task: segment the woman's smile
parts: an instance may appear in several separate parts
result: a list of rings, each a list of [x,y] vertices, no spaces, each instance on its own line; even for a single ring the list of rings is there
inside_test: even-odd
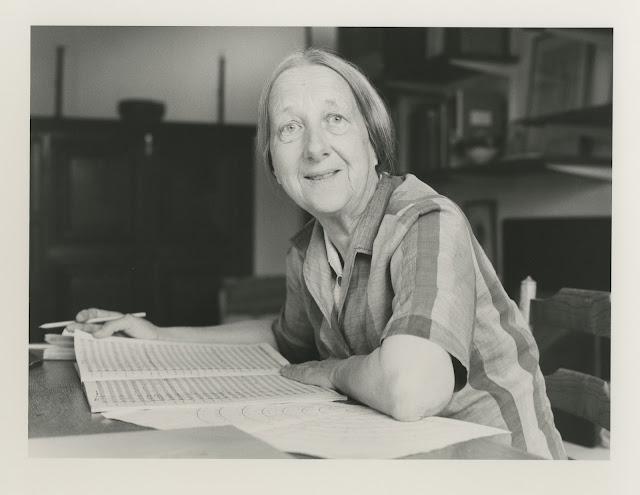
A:
[[[340,171],[341,170],[333,170],[335,171],[331,171],[323,173],[315,173],[306,175],[305,178],[315,182],[335,177]]]

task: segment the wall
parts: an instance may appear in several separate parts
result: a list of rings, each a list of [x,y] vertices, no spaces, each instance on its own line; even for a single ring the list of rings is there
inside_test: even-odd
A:
[[[55,64],[56,45],[65,45],[63,112],[64,117],[103,118],[117,118],[117,102],[124,98],[150,98],[165,101],[167,110],[165,121],[215,122],[217,118],[218,58],[225,55],[225,122],[256,125],[257,104],[262,84],[282,57],[289,52],[304,47],[305,33],[304,27],[249,27],[65,27],[33,26],[31,32],[31,116],[52,116],[54,112]],[[255,225],[254,270],[256,274],[283,273],[287,240],[301,225],[300,211],[286,200],[269,183],[263,171],[256,166],[255,195]],[[312,38],[324,46],[329,46],[335,37],[330,28],[313,28]]]
[[[55,52],[56,45],[65,45],[64,91],[63,96],[65,117],[117,118],[117,101],[123,98],[151,98],[165,101],[167,108],[166,121],[215,122],[217,117],[218,61],[220,56],[226,56],[225,79],[225,113],[227,123],[255,124],[257,116],[257,102],[262,84],[278,61],[287,53],[304,46],[304,28],[180,27],[51,27],[37,26],[32,28],[31,79],[31,115],[53,115]]]

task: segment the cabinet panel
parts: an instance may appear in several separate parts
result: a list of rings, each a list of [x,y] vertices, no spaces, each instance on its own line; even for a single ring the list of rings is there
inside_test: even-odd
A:
[[[221,279],[215,256],[188,259],[173,257],[161,257],[156,260],[154,271],[154,283],[156,290],[156,312],[150,316],[158,325],[211,325],[219,322],[218,293]]]
[[[56,282],[58,307],[60,313],[65,313],[73,317],[79,310],[90,307],[113,308],[125,312],[137,311],[135,307],[135,265],[129,264],[108,265],[96,260],[94,264],[83,264],[59,265],[56,269]]]
[[[145,245],[157,250],[184,251],[183,257],[187,256],[188,251],[195,248],[215,253],[225,260],[222,266],[225,274],[238,275],[251,273],[253,241],[253,134],[252,129],[227,129],[216,125],[197,129],[160,129],[154,140],[157,144],[155,156],[145,164],[143,185],[145,198],[144,205],[148,210],[144,212]]]
[[[134,227],[134,191],[135,169],[127,156],[124,144],[114,135],[108,133],[103,135],[90,135],[86,138],[73,136],[58,137],[51,141],[51,170],[54,195],[50,206],[54,218],[51,226],[55,228],[54,238],[59,241],[132,239]]]

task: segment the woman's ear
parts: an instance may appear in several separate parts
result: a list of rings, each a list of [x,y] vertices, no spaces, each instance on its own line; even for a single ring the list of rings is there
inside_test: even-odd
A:
[[[375,168],[378,164],[378,159],[376,153],[370,140],[369,140],[368,144],[368,148],[369,160]]]
[[[281,182],[276,173],[273,164],[273,160],[271,156],[271,152],[269,150],[268,157],[268,163],[271,173],[278,183],[280,186],[281,184]]]
[[[271,172],[273,176],[276,180],[279,185],[281,185],[281,182],[275,171],[273,167],[271,168]]]

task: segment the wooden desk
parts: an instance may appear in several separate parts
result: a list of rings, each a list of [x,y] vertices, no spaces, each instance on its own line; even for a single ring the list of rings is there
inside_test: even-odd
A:
[[[28,434],[29,438],[36,438],[75,435],[88,435],[102,433],[113,433],[149,430],[149,428],[106,418],[99,414],[91,414],[78,377],[72,362],[66,361],[45,361],[42,365],[29,371],[29,409]],[[406,459],[488,459],[492,460],[513,459],[539,459],[529,453],[501,444],[489,438],[481,438],[465,442],[427,453],[410,456]]]

